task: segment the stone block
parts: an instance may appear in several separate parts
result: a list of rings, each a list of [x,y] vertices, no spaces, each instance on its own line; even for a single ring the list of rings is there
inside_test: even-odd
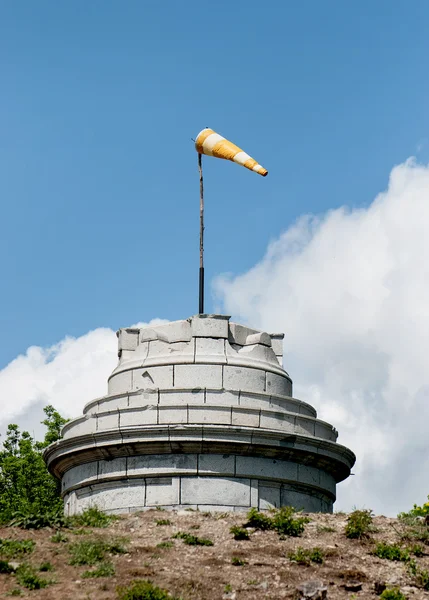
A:
[[[263,345],[269,347],[271,347],[271,339],[269,335],[267,333],[263,332],[258,332],[256,333],[252,333],[247,336],[245,344],[247,346],[252,345]]]
[[[125,478],[127,474],[127,457],[117,458],[109,461],[103,460],[98,461],[98,480],[104,480],[114,478],[123,477]]]
[[[136,427],[140,425],[156,425],[158,421],[158,405],[149,405],[141,407],[125,409],[120,411],[119,426],[121,430],[130,427]]]
[[[241,391],[239,399],[239,405],[244,408],[263,409],[269,409],[270,401],[270,395],[262,392],[255,394],[249,392],[245,392]]]
[[[259,509],[262,510],[272,508],[276,508],[280,507],[281,503],[280,485],[266,485],[259,482]]]
[[[97,461],[86,463],[72,468],[65,472],[62,481],[62,490],[63,492],[75,486],[83,486],[90,482],[97,481],[98,469]]]
[[[184,476],[181,480],[181,504],[192,504],[197,503],[198,505],[213,504],[213,499],[216,498],[224,505],[250,507],[250,480],[246,479],[239,480],[234,478],[206,477],[190,478]]]
[[[149,349],[145,364],[146,366],[161,364],[186,364],[194,362],[195,348],[195,340],[193,339],[187,342],[185,341],[170,343],[163,340],[156,340],[149,342]]]
[[[181,405],[203,405],[205,401],[205,389],[197,388],[192,390],[186,389],[184,390],[176,389],[165,391],[161,391],[159,395],[159,401],[160,405],[172,405],[176,406]]]
[[[282,486],[281,491],[281,506],[292,506],[298,510],[304,510],[308,513],[309,501],[309,495],[298,492],[291,489],[286,486]],[[310,504],[313,506],[313,503]]]
[[[271,364],[278,368],[278,360],[271,348],[264,345],[258,345],[247,345],[238,349],[231,347],[232,346],[227,347],[227,359],[230,364],[244,365],[252,365],[259,366],[263,368],[265,367],[266,363]]]
[[[104,431],[114,429],[119,429],[119,410],[114,410],[116,411],[112,411],[105,413],[97,414],[96,418],[97,420],[97,431]]]
[[[260,479],[287,480],[296,481],[297,477],[297,463],[275,459],[259,457],[236,456],[236,476],[246,476]]]
[[[336,482],[333,476],[330,474],[322,470],[320,470],[320,484],[319,482],[320,487],[328,491],[334,498],[336,494]]]
[[[230,343],[235,344],[242,346],[246,344],[247,337],[252,334],[257,332],[254,330],[242,325],[234,323],[229,323],[229,339],[228,337]]]
[[[135,369],[133,372],[133,378],[132,387],[133,391],[141,389],[144,390],[158,388],[173,388],[173,365],[167,365],[165,366],[157,366]]]
[[[206,403],[211,405],[226,406],[235,406],[239,404],[239,400],[240,392],[236,391],[217,390],[213,390],[207,389],[206,392],[205,399]]]
[[[174,368],[174,388],[186,388],[190,389],[205,388],[220,389],[223,387],[222,382],[222,371],[223,365],[193,365],[176,365]]]
[[[335,442],[338,436],[338,434],[334,428],[330,424],[318,421],[316,421],[314,425],[314,433],[315,437],[321,438],[327,440],[333,441]]]
[[[295,424],[296,416],[285,413],[264,410],[261,411],[260,426],[262,428],[271,429],[281,431],[292,434],[296,432],[295,429]]]
[[[89,416],[87,417],[80,417],[71,421],[65,425],[62,431],[63,439],[67,439],[78,436],[90,434],[95,432],[96,428],[96,421],[93,417]]]
[[[194,337],[228,338],[228,327],[229,317],[222,315],[195,315],[191,320],[191,329],[193,338]]]
[[[213,407],[206,404],[201,406],[188,406],[188,422],[191,423],[222,424],[231,425],[231,408],[222,406],[218,407]]]
[[[169,424],[188,423],[188,411],[187,406],[165,406],[159,405],[158,416],[159,414],[159,424]]]
[[[116,374],[111,377],[108,382],[108,391],[109,395],[120,395],[131,390],[132,388],[132,373],[129,369],[128,371],[123,371]]]
[[[292,384],[290,379],[274,373],[267,372],[266,377],[266,389],[267,393],[286,396],[291,396],[292,392]]]
[[[153,477],[157,475],[188,474],[197,473],[197,454],[166,454],[164,455],[144,455],[128,457],[127,469],[127,473],[129,477],[143,476],[148,477]]]
[[[157,478],[146,478],[146,506],[169,505],[179,504],[179,494],[180,478],[171,478],[159,477]]]
[[[163,339],[167,341],[171,344],[178,342],[189,342],[192,336],[191,329],[190,320],[179,320],[181,321],[176,321],[157,326],[156,325],[156,330],[158,333],[158,337],[153,339]],[[142,333],[144,331],[142,328]]]
[[[94,408],[93,410],[89,409],[88,414],[90,415],[107,412],[111,412],[113,410],[122,409],[128,407],[128,394],[124,395],[118,396],[113,397],[115,398],[106,397],[100,400]]]
[[[295,431],[297,434],[314,436],[315,426],[315,422],[313,419],[297,416],[295,420]]]
[[[157,405],[159,402],[159,392],[157,388],[147,389],[143,391],[139,390],[138,392],[130,394],[128,401],[128,408],[141,408],[145,407],[149,405]]]
[[[265,371],[256,369],[238,366],[226,365],[224,366],[223,381],[223,387],[228,390],[236,390],[256,392],[265,392]]]
[[[319,486],[320,482],[320,470],[314,467],[299,464],[298,467],[298,473],[297,482],[307,484],[314,486]]]
[[[195,348],[195,363],[226,363],[225,340],[226,339],[220,338],[201,337],[203,338],[195,338],[196,347]]]
[[[257,410],[249,408],[244,408],[242,406],[238,407],[232,407],[232,425],[247,427],[259,427],[260,417],[260,410]]]
[[[280,333],[275,334],[271,333],[273,334],[269,334],[271,339],[271,343],[274,353],[278,356],[282,357],[283,355],[283,344],[284,334],[282,333],[278,334]]]
[[[133,351],[137,348],[139,341],[139,329],[120,329],[118,332],[118,350],[129,351]]]
[[[233,476],[235,475],[235,456],[227,454],[200,454],[198,457],[198,475],[215,474],[219,474]]]

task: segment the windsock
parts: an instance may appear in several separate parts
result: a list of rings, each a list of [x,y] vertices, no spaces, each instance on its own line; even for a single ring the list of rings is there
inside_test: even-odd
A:
[[[233,143],[229,141],[209,128],[206,128],[199,133],[195,142],[196,149],[198,153],[232,161],[249,169],[265,177],[269,172],[259,164],[255,160]]]

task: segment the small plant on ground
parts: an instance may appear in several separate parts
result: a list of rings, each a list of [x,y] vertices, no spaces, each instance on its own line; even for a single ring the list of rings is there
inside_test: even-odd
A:
[[[324,560],[324,553],[320,548],[316,547],[312,549],[305,549],[299,546],[296,551],[292,553],[289,553],[288,557],[292,561],[302,565],[309,565],[313,562],[319,564],[323,564]]]
[[[321,525],[323,526],[318,526],[317,531],[320,533],[332,533],[336,531],[337,530],[333,527],[329,526],[325,526]]]
[[[9,574],[13,572],[14,572],[14,568],[6,561],[2,560],[0,560],[0,574]]]
[[[355,510],[348,516],[345,532],[347,538],[354,539],[360,539],[369,537],[370,533],[374,531],[373,524],[373,518],[372,511],[367,509]]]
[[[85,527],[104,528],[109,526],[112,522],[119,519],[119,517],[114,515],[108,515],[104,512],[100,510],[97,506],[93,506],[88,508],[80,514],[71,517],[71,523],[76,526]]]
[[[171,525],[171,521],[168,519],[159,519],[155,521],[157,526],[167,526]]]
[[[157,545],[158,548],[169,548],[173,547],[174,544],[170,541],[166,541],[158,544]]]
[[[396,544],[392,544],[381,542],[379,542],[373,552],[373,554],[381,558],[394,561],[405,561],[409,560],[409,552]]]
[[[401,592],[399,588],[392,588],[384,590],[381,594],[380,597],[381,600],[407,600],[405,595]]]
[[[414,505],[413,509],[406,513],[400,513],[398,516],[399,519],[401,519],[409,517],[424,517],[429,516],[429,501],[427,502],[421,506],[419,506],[415,504]],[[428,501],[429,499],[429,494],[428,496]]]
[[[230,584],[226,584],[224,587],[224,593],[231,593],[232,591],[232,585]]]
[[[48,561],[43,563],[39,566],[39,571],[42,572],[48,572],[53,570],[53,565],[49,562]]]
[[[0,539],[0,555],[9,558],[17,558],[29,553],[33,552],[36,543],[32,540],[22,540]]]
[[[53,535],[51,536],[50,541],[54,543],[64,543],[68,542],[68,538],[63,532],[59,531],[58,531]]]
[[[165,590],[154,585],[149,580],[139,580],[133,582],[127,586],[121,586],[117,588],[118,600],[179,600],[179,598],[173,597]]]
[[[410,573],[415,579],[416,584],[426,590],[429,590],[429,571],[421,568],[417,564],[417,563],[414,559],[410,559],[408,563],[408,568]]]
[[[424,555],[424,549],[422,545],[420,544],[414,544],[408,548],[409,553],[417,557],[420,557]]]
[[[6,594],[8,596],[22,596],[22,590],[19,588],[15,588]]]
[[[274,512],[272,519],[272,526],[280,535],[287,536],[298,537],[304,532],[305,526],[311,520],[307,517],[295,517],[297,512],[296,509],[290,506],[284,506]]]
[[[233,556],[231,560],[231,564],[235,566],[243,566],[247,564],[246,560],[245,560],[241,558]]]
[[[16,578],[19,584],[26,588],[30,590],[35,590],[44,588],[54,582],[39,576],[37,572],[32,566],[25,564],[19,566],[16,570]]]
[[[230,533],[232,533],[234,537],[235,540],[249,540],[250,538],[249,532],[245,528],[238,526],[232,526],[230,529]]]
[[[87,540],[70,545],[69,549],[71,556],[70,565],[93,565],[104,560],[106,553],[115,554],[125,553],[127,551],[123,540],[117,539],[109,542],[102,540]]]
[[[81,576],[83,578],[93,578],[110,577],[115,574],[115,570],[113,564],[109,562],[101,562],[95,569],[91,570],[84,571]]]
[[[251,508],[247,515],[247,521],[244,525],[244,527],[252,527],[256,529],[263,530],[268,530],[272,529],[272,521],[270,517],[262,513],[255,508]]]
[[[182,539],[185,544],[190,545],[212,546],[214,545],[212,541],[206,538],[200,538],[196,536],[183,532],[178,532],[172,537],[178,539]]]

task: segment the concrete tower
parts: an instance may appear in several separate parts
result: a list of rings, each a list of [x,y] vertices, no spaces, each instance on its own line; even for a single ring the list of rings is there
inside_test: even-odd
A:
[[[331,512],[336,495],[336,484],[347,477],[356,458],[350,450],[336,443],[337,431],[329,424],[318,419],[314,407],[292,397],[292,381],[282,366],[282,334],[269,334],[230,322],[229,317],[221,315],[198,315],[188,319],[150,328],[119,330],[119,363],[109,379],[108,396],[88,402],[82,416],[67,423],[63,430],[63,439],[46,448],[45,455],[49,470],[61,480],[66,512],[72,515],[94,504],[111,513],[121,513],[153,507],[191,507],[206,510],[246,510],[250,507],[265,508],[292,505],[310,512]]]

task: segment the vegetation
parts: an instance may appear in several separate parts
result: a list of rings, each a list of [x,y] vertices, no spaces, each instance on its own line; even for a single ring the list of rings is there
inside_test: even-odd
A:
[[[112,563],[107,561],[104,561],[99,564],[96,569],[84,571],[81,576],[84,578],[91,578],[110,577],[114,575],[115,571],[114,567]]]
[[[158,544],[157,545],[158,548],[170,548],[174,546],[174,544],[170,541],[165,541]]]
[[[108,515],[104,512],[100,510],[97,506],[92,506],[87,509],[81,513],[70,518],[70,524],[74,526],[87,527],[102,528],[106,528],[113,522],[119,519],[119,517],[115,515]]]
[[[54,582],[52,580],[48,580],[44,578],[39,575],[35,568],[27,564],[22,564],[15,571],[17,582],[24,587],[30,590],[35,590],[44,588]]]
[[[249,532],[243,527],[236,526],[232,526],[230,529],[230,533],[232,533],[234,537],[235,540],[249,540],[250,538]]]
[[[409,552],[397,544],[392,544],[381,542],[379,542],[376,547],[373,553],[380,558],[395,561],[405,561],[409,560]]]
[[[50,536],[52,537],[50,538],[53,543],[64,543],[68,542],[68,538],[63,532],[59,531],[57,531],[54,535]]]
[[[401,592],[399,588],[390,588],[392,589],[388,589],[384,590],[380,596],[380,600],[407,600],[405,595]]]
[[[290,560],[299,564],[305,565],[309,565],[313,562],[319,564],[323,564],[324,560],[324,554],[323,550],[317,547],[310,549],[305,549],[299,546],[296,551],[288,555]]]
[[[204,538],[200,538],[191,534],[183,532],[178,532],[172,537],[175,538],[182,539],[185,544],[190,545],[213,546],[213,542],[211,540]]]
[[[289,505],[278,509],[271,510],[271,517],[260,512],[255,508],[250,509],[247,516],[247,521],[243,527],[252,527],[261,530],[276,530],[282,536],[288,536],[297,537],[301,535],[305,528],[305,524],[311,520],[307,517],[297,517],[295,516],[299,511]]]
[[[349,515],[345,529],[346,537],[352,539],[360,539],[369,537],[370,533],[374,531],[373,524],[373,515],[371,510],[364,509],[362,510],[355,510]]]
[[[86,540],[74,543],[70,545],[69,549],[71,556],[70,565],[93,565],[104,560],[107,553],[114,554],[126,553],[125,540],[119,538],[111,541],[106,541],[101,539],[93,540]]]
[[[165,590],[154,585],[148,580],[133,581],[129,586],[121,586],[117,588],[118,600],[180,600],[180,599],[172,596]]]
[[[9,564],[9,562],[2,560],[0,560],[0,574],[9,574],[13,572],[14,572],[14,568]]]
[[[0,451],[0,523],[6,524],[11,522],[15,525],[26,528],[37,528],[49,525],[58,526],[63,525],[63,505],[60,496],[60,482],[49,474],[42,456],[43,450],[51,443],[59,439],[61,428],[67,422],[51,405],[44,408],[46,418],[41,422],[48,428],[43,442],[35,442],[28,432],[20,432],[18,426],[13,424],[9,425],[3,447]]]
[[[155,521],[157,526],[166,526],[171,525],[171,521],[168,519],[159,519]]]
[[[21,540],[1,539],[0,537],[0,556],[11,558],[17,558],[29,553],[33,552],[36,543],[32,540]]]
[[[247,564],[246,560],[245,560],[241,558],[233,556],[231,560],[231,564],[235,566],[243,566]]]

